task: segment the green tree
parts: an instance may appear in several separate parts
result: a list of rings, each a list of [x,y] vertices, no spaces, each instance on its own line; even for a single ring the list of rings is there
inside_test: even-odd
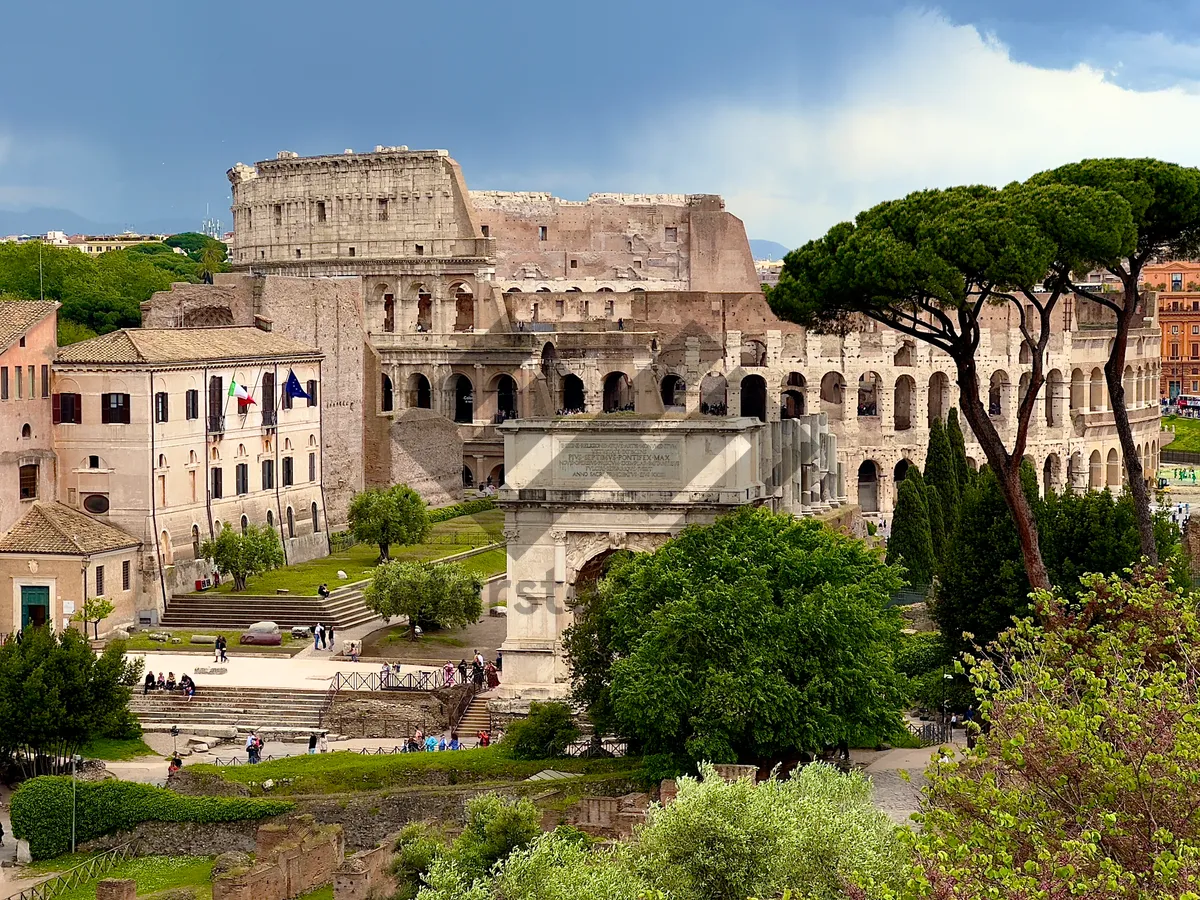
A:
[[[900,615],[888,602],[902,581],[860,541],[835,532],[820,523],[746,507],[705,527],[690,527],[652,554],[636,554],[614,565],[600,584],[598,598],[582,612],[607,620],[600,627],[585,620],[568,630],[567,648],[579,698],[604,697],[588,709],[597,730],[612,728],[650,752],[697,760],[727,762],[814,750],[839,741],[875,740],[894,731],[903,702],[903,679],[892,670],[892,654],[899,635]],[[606,641],[607,646],[585,648],[581,635]],[[611,658],[607,669],[597,663]]]
[[[928,770],[927,807],[916,843],[922,896],[966,900],[1078,897],[1088,900],[1176,900],[1193,897],[1200,874],[1200,813],[1194,793],[1200,778],[1200,704],[1195,687],[1200,678],[1200,628],[1193,598],[1171,594],[1161,573],[1147,572],[1130,584],[1117,577],[1089,576],[1082,597],[1037,592],[1040,626],[1028,619],[1002,637],[988,658],[968,661],[987,728],[974,751]]]
[[[348,515],[350,531],[358,541],[378,545],[380,563],[390,559],[389,549],[391,544],[407,545],[420,543],[427,538],[431,528],[425,503],[419,494],[406,485],[396,485],[389,488],[374,488],[356,494],[351,502]]]
[[[929,514],[923,487],[915,466],[911,466],[900,484],[897,504],[893,516],[891,533],[887,541],[886,563],[890,565],[902,565],[906,571],[905,581],[913,589],[923,589],[931,583],[935,562],[935,558]]]
[[[140,673],[140,665],[125,660],[125,643],[113,640],[100,655],[93,652],[84,634],[69,628],[55,634],[46,628],[26,628],[20,641],[10,641],[0,647],[0,757],[17,767],[27,777],[59,773],[69,768],[69,761],[87,743],[123,723],[132,685]]]
[[[223,261],[227,255],[227,246],[222,242],[205,234],[194,232],[183,232],[164,239],[163,244],[171,248],[177,247],[184,250],[193,261],[200,262],[205,250],[212,248],[219,250]]]
[[[532,701],[528,717],[513,721],[508,727],[503,740],[504,745],[511,748],[513,754],[516,758],[533,760],[554,758],[564,756],[569,745],[579,737],[580,732],[570,708],[564,703]]]
[[[1115,425],[1121,444],[1128,484],[1135,500],[1141,550],[1154,564],[1158,559],[1148,483],[1141,462],[1141,454],[1130,425],[1124,386],[1128,343],[1131,330],[1151,313],[1138,289],[1144,265],[1151,260],[1194,259],[1200,254],[1200,172],[1193,168],[1153,159],[1088,159],[1035,175],[1029,182],[1034,185],[1067,185],[1103,190],[1119,196],[1130,207],[1136,235],[1134,245],[1118,256],[1097,261],[1122,282],[1122,292],[1102,293],[1083,289],[1071,273],[1089,271],[1083,266],[1071,267],[1060,261],[1054,274],[1115,317],[1116,331],[1104,369]]]
[[[481,588],[482,582],[479,576],[457,563],[426,564],[410,562],[391,561],[380,564],[373,570],[371,580],[364,591],[365,605],[389,621],[392,617],[407,616],[410,626],[464,627],[478,621],[482,614]],[[416,627],[409,627],[410,640],[417,640]]]
[[[937,488],[940,494],[946,534],[952,534],[957,525],[959,507],[961,502],[961,488],[950,438],[940,419],[935,418],[930,429],[930,438],[925,460],[924,477],[927,486]]]
[[[929,528],[933,555],[933,567],[931,571],[931,576],[938,574],[947,549],[947,540],[948,530],[946,525],[944,509],[946,505],[942,500],[942,491],[936,486],[928,483],[925,488],[925,501],[928,513]]]
[[[216,572],[233,578],[235,591],[245,591],[248,578],[284,565],[285,561],[278,534],[269,526],[248,526],[244,534],[236,533],[229,523],[225,523],[219,535],[214,539],[206,540],[201,547],[201,555],[211,561]]]
[[[208,245],[202,252],[199,262],[199,275],[205,283],[211,284],[215,274],[221,271],[225,260],[225,251],[220,246]]]
[[[466,821],[464,829],[448,850],[442,852],[433,861],[424,877],[427,886],[418,895],[421,900],[486,900],[491,896],[486,881],[490,873],[513,853],[529,846],[541,833],[541,811],[527,798],[507,798],[489,792],[467,799],[465,806]]]
[[[960,491],[959,504],[961,506],[962,497],[972,480],[972,473],[967,461],[964,436],[959,422],[957,408],[951,408],[948,414],[945,432],[951,449],[955,471]]]
[[[57,321],[57,343],[60,347],[95,337],[97,333],[86,326],[61,318]]]
[[[1014,184],[1000,190],[977,186],[918,192],[859,214],[854,223],[840,223],[825,236],[789,253],[778,286],[768,295],[771,307],[779,317],[825,331],[852,328],[855,316],[864,315],[945,352],[955,364],[963,413],[992,468],[1012,512],[1031,584],[1049,587],[1032,510],[1021,488],[1020,464],[1045,376],[1045,358],[1058,302],[1072,290],[1066,280],[1047,276],[1059,266],[1074,271],[1117,260],[1132,249],[1134,232],[1129,204],[1117,193],[1076,186]],[[1028,387],[1019,402],[1007,445],[990,415],[975,357],[981,338],[981,316],[988,306],[1011,306],[1031,360]]]
[[[98,641],[98,624],[114,612],[115,606],[111,601],[103,597],[89,597],[70,619],[83,624],[86,637],[86,628],[89,623],[93,623],[94,637]]]

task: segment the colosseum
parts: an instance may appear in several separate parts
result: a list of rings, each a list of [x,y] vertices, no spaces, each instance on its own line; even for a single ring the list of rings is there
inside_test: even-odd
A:
[[[840,492],[869,516],[886,517],[894,504],[897,481],[910,463],[922,464],[930,423],[955,405],[954,368],[942,353],[893,331],[869,326],[848,336],[818,335],[774,318],[766,303],[742,223],[713,195],[594,194],[580,202],[544,194],[468,190],[460,168],[447,152],[377,146],[373,152],[306,157],[283,151],[274,160],[232,167],[234,273],[218,276],[214,285],[177,285],[144,305],[145,325],[246,324],[259,320],[324,350],[325,395],[328,510],[334,521],[362,486],[407,481],[433,502],[447,502],[466,486],[504,483],[504,441],[498,426],[510,419],[632,411],[645,415],[755,417],[768,422],[824,411],[837,438]],[[1042,487],[1118,487],[1124,472],[1102,372],[1113,332],[1098,309],[1075,297],[1060,305],[1047,365],[1049,378],[1027,448]],[[1158,462],[1160,343],[1153,303],[1132,340],[1125,383],[1136,440],[1151,473]],[[1006,434],[1029,369],[1011,309],[991,310],[978,355],[988,381],[990,412]],[[976,462],[983,457],[968,435],[968,452]]]

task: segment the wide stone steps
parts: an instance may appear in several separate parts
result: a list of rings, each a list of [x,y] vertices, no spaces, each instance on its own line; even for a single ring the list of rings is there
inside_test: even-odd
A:
[[[479,694],[474,697],[458,723],[457,728],[460,738],[473,737],[483,730],[491,731],[491,722],[488,704],[490,697],[485,694]]]
[[[130,708],[147,731],[166,731],[177,725],[182,733],[215,734],[229,737],[255,729],[286,736],[304,736],[318,727],[326,695],[326,691],[302,691],[286,689],[209,687],[200,684],[192,701],[177,693],[151,692],[147,695],[136,690],[130,701]]]
[[[213,593],[175,595],[160,620],[161,627],[200,630],[240,629],[259,621],[274,621],[283,628],[298,626],[310,627],[319,622],[325,625],[333,624],[336,629],[345,629],[368,623],[380,617],[366,607],[358,590],[335,591],[326,601],[316,597],[286,596],[238,596]]]

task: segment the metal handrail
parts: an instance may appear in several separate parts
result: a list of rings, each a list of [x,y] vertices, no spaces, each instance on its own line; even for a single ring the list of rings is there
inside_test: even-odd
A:
[[[367,673],[344,673],[340,672],[335,675],[331,684],[331,689],[335,694],[337,690],[359,691],[401,690],[420,691],[432,691],[443,686],[441,671],[424,671],[402,674],[389,673],[386,677],[381,672]]]
[[[105,874],[119,863],[136,855],[136,841],[131,841],[103,852],[76,866],[39,884],[10,895],[4,900],[52,900],[60,894]]]

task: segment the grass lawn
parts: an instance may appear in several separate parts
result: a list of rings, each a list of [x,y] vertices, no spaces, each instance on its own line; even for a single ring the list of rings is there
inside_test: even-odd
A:
[[[213,775],[231,782],[246,784],[254,783],[253,790],[261,793],[260,783],[268,779],[276,780],[271,794],[315,794],[377,790],[382,788],[407,786],[432,772],[444,773],[451,784],[493,781],[506,782],[523,780],[547,768],[583,775],[626,775],[636,779],[641,773],[641,758],[585,759],[559,759],[543,761],[525,761],[513,759],[502,746],[451,752],[400,754],[385,756],[367,756],[348,751],[312,756],[291,757],[250,766],[221,767],[199,764],[190,767],[192,772]]]
[[[84,746],[80,752],[84,758],[111,761],[127,760],[141,757],[158,755],[139,738],[125,740],[121,739],[98,738]]]
[[[333,589],[342,584],[367,578],[377,562],[378,548],[372,545],[356,545],[347,551],[307,562],[278,569],[249,579],[246,594],[274,594],[277,589],[285,588],[292,594],[315,597],[317,588],[323,581]],[[489,510],[470,516],[464,516],[434,524],[431,532],[440,541],[458,538],[462,541],[391,546],[390,558],[405,561],[428,561],[465,552],[503,539],[503,511]],[[216,590],[221,593],[233,593],[232,579],[226,579]],[[496,565],[494,554],[489,551],[487,566],[493,570]],[[349,577],[344,581],[336,577],[340,569]],[[498,572],[505,570],[501,561]]]
[[[478,574],[485,580],[495,575],[502,574],[506,571],[506,549],[498,548],[469,557],[462,561],[462,565],[467,569]]]
[[[175,888],[193,888],[198,900],[211,900],[211,883],[212,857],[175,857],[149,856],[123,861],[104,874],[103,879],[133,878],[136,882],[138,896]],[[62,872],[89,859],[94,854],[73,854],[36,864],[31,868],[42,871]],[[55,900],[94,900],[99,878],[79,885],[69,891],[55,895]]]
[[[172,653],[191,651],[213,654],[213,646],[209,644],[189,644],[191,634],[224,635],[231,651],[241,647],[239,639],[244,630],[204,631],[164,629],[155,629],[183,639],[181,644],[167,643],[149,640],[148,632],[138,632],[130,636],[126,641],[127,650],[137,652],[160,651]],[[282,634],[282,646],[250,646],[246,649],[255,652],[267,652],[290,656],[304,649],[308,641],[294,641],[288,631],[284,630]]]
[[[298,900],[333,900],[334,896],[333,889],[333,885],[327,885],[301,896]]]
[[[1165,416],[1161,422],[1165,428],[1175,427],[1175,439],[1163,448],[1163,450],[1200,452],[1200,419],[1193,419],[1176,416]]]

